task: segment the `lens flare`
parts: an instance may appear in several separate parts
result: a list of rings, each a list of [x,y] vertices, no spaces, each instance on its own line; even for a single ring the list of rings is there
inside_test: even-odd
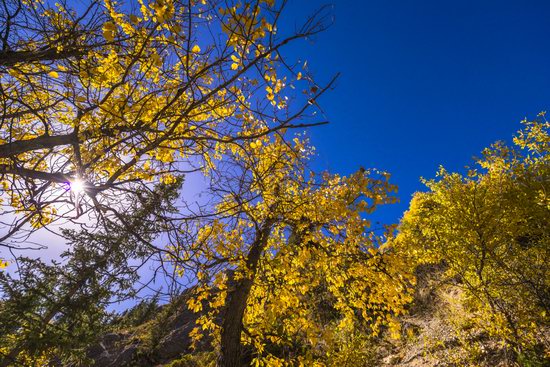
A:
[[[83,181],[77,178],[71,181],[70,182],[70,187],[71,191],[77,195],[78,195],[84,192],[85,188],[85,185]]]

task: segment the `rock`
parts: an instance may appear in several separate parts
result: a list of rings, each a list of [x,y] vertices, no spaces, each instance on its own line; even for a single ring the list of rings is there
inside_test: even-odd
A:
[[[90,347],[88,350],[87,357],[95,361],[94,366],[101,367],[119,366],[121,364],[117,364],[131,359],[131,355],[133,355],[137,349],[137,345],[133,344],[129,346],[124,345],[129,336],[122,333],[109,333],[104,335],[99,343]]]
[[[131,361],[132,362],[137,354],[139,345],[135,343],[134,343],[125,347],[121,352],[117,354],[116,359],[109,364],[108,367],[115,367],[128,365]]]
[[[169,360],[179,356],[184,353],[189,351],[191,343],[189,336],[190,328],[183,327],[172,331],[170,334],[163,338],[157,347],[156,354],[162,357],[162,360]]]

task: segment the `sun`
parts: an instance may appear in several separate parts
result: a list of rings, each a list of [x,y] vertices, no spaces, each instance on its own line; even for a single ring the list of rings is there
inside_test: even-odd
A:
[[[77,195],[79,195],[85,191],[85,186],[84,181],[78,178],[74,178],[76,179],[70,181],[69,183],[70,185],[70,190]]]

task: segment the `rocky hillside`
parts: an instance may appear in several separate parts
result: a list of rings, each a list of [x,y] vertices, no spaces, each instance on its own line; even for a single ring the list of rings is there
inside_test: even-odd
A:
[[[489,367],[506,366],[547,366],[549,361],[538,360],[532,357],[523,361],[514,361],[514,354],[486,334],[474,328],[464,327],[464,317],[468,317],[467,312],[456,301],[461,295],[460,287],[455,281],[442,281],[442,267],[434,266],[425,266],[418,269],[415,299],[406,316],[402,317],[402,338],[395,340],[385,335],[361,345],[361,349],[352,351],[360,357],[344,362],[344,366],[351,367],[373,366],[392,367],[418,367],[485,366]],[[206,340],[197,350],[191,351],[189,333],[193,328],[198,315],[189,311],[185,305],[186,293],[168,305],[158,306],[153,302],[149,303],[145,302],[121,316],[113,325],[112,332],[105,334],[97,345],[90,347],[88,355],[98,367],[149,366],[181,367],[214,365],[216,356]]]

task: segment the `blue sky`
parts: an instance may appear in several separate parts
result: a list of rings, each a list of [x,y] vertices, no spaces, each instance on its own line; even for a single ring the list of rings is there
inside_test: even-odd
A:
[[[319,154],[315,167],[347,174],[361,166],[381,168],[392,173],[393,182],[399,185],[401,204],[383,210],[383,221],[397,221],[407,207],[412,193],[423,188],[418,177],[432,178],[440,164],[453,171],[461,170],[485,147],[497,140],[509,141],[524,117],[532,118],[550,106],[550,1],[393,1],[385,0],[367,1],[334,0],[334,25],[309,43],[303,42],[286,49],[287,57],[306,59],[317,80],[327,80],[336,72],[342,73],[335,89],[319,101],[331,122],[330,125],[309,130]],[[284,26],[290,27],[325,3],[319,1],[290,0]]]

